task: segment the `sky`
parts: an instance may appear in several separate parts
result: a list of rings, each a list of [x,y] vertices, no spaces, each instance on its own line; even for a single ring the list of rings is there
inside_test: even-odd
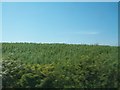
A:
[[[0,3],[0,41],[2,41],[2,3]],[[0,46],[1,48],[1,43]]]
[[[3,2],[2,5],[2,42],[29,42],[50,43],[58,43],[79,44],[93,44],[112,45],[117,45],[118,43],[118,3],[116,2],[65,2]]]
[[[0,0],[3,2],[119,2],[119,0]]]

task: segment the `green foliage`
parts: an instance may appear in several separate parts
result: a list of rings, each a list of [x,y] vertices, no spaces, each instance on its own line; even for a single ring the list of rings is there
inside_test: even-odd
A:
[[[118,75],[118,48],[116,47],[111,46],[87,45],[75,45],[69,44],[71,45],[65,44],[44,44],[24,43],[3,43],[3,47],[2,51],[3,57],[3,73],[2,71],[3,78],[2,76],[3,82],[3,87],[12,87],[39,88],[117,88],[118,83],[117,79]]]
[[[16,61],[18,62],[11,60],[4,60],[3,63],[3,73],[2,71],[3,77],[2,76],[3,80],[3,87],[27,87],[25,88],[34,87],[43,87],[44,83],[46,84],[47,78],[48,80],[51,75],[51,72],[52,74],[54,68],[52,64],[43,65],[35,64],[24,64],[20,62]]]

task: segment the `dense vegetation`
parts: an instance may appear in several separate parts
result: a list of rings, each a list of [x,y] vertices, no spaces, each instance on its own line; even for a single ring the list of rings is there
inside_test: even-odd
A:
[[[2,76],[3,83],[3,87],[9,87],[13,88],[17,87],[32,88],[30,87],[43,88],[117,88],[118,86],[118,80],[117,82],[118,76],[118,48],[114,46],[109,46],[89,45],[83,45],[63,44],[45,44],[25,43],[3,43],[2,45],[2,49],[3,69]]]

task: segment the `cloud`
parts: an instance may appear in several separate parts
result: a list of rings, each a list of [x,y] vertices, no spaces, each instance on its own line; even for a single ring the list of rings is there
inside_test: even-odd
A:
[[[75,34],[88,35],[95,35],[99,34],[99,32],[89,31],[83,31],[79,32],[74,32]]]
[[[100,33],[98,32],[94,32],[91,31],[87,32],[80,32],[80,34],[89,35],[96,35]]]
[[[63,32],[53,32],[57,34],[55,35],[97,35],[101,32],[93,31],[70,31],[66,32],[67,31]],[[49,32],[49,34],[50,34],[50,33]],[[51,34],[52,34],[52,33],[51,32]]]

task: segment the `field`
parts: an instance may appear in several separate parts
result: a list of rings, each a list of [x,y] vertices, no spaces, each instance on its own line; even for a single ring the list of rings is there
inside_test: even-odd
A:
[[[118,83],[117,79],[118,75],[118,47],[114,46],[110,46],[90,45],[85,45],[65,44],[47,44],[27,43],[4,43],[2,44],[2,48],[3,70],[2,74],[3,86],[5,88],[16,88],[20,87],[25,88],[117,88]]]

